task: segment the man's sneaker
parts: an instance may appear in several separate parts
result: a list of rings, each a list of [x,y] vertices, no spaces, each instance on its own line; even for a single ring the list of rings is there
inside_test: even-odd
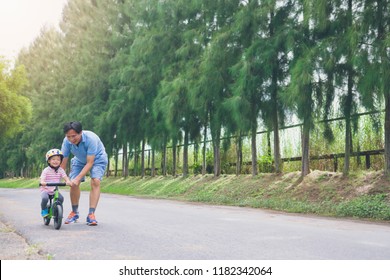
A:
[[[65,220],[65,224],[75,223],[79,217],[78,213],[76,213],[72,211],[69,215],[67,219]]]
[[[98,223],[96,219],[95,220],[95,216],[94,213],[90,213],[87,217],[86,221],[87,223],[87,225],[92,226],[96,226]]]
[[[41,211],[41,216],[44,217],[48,216],[49,212],[48,214],[48,209],[45,209]]]

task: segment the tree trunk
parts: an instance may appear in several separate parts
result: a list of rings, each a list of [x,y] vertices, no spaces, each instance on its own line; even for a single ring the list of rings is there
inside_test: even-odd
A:
[[[242,134],[240,131],[239,135],[236,140],[236,176],[240,175],[242,170]]]
[[[350,49],[347,56],[347,65],[348,69],[347,76],[348,74],[347,81],[347,94],[346,101],[344,105],[344,114],[346,123],[345,138],[345,153],[344,162],[343,175],[346,176],[349,174],[350,166],[350,157],[352,150],[352,140],[351,117],[351,113],[353,98],[353,69],[352,63],[353,57]],[[347,23],[348,27],[352,27],[352,0],[348,0],[348,21]]]
[[[221,164],[220,145],[220,141],[221,129],[219,126],[214,133],[212,141],[213,141],[214,162],[214,177],[219,177],[221,173]]]
[[[302,160],[301,177],[303,177],[309,174],[310,173],[310,169],[309,165],[310,161],[309,154],[310,149],[309,148],[309,143],[310,129],[306,126],[308,126],[304,120],[304,122],[302,132],[302,137],[301,135],[302,143]]]
[[[142,140],[141,155],[141,178],[144,178],[145,174],[145,140]]]
[[[280,66],[277,57],[274,57],[274,65],[272,71],[271,85],[272,105],[273,114],[272,115],[272,124],[274,135],[274,157],[275,173],[282,173],[282,164],[280,150],[279,124],[278,103],[279,103],[278,96],[278,69]],[[270,26],[269,24],[270,32],[270,37],[274,36],[274,23],[273,25],[275,14],[273,8],[270,12]]]
[[[257,130],[257,126],[256,125],[252,125],[251,136],[251,148],[252,166],[252,176],[257,176],[258,174],[257,153],[257,143],[256,139],[257,133],[256,135]]]
[[[172,174],[175,178],[176,174],[177,162],[176,156],[177,148],[177,144],[176,146],[177,142],[175,141],[173,141],[172,150],[172,155],[173,159],[172,160],[173,164],[172,169]]]
[[[385,97],[385,122],[384,126],[385,132],[384,130],[385,138],[385,155],[384,153],[385,159],[385,174],[390,177],[390,94],[386,94]]]
[[[194,163],[197,164],[198,164],[199,160],[199,143],[195,142],[194,145],[193,155],[194,159]]]
[[[214,141],[217,142],[214,145],[214,177],[219,177],[221,173],[221,161],[220,152],[219,139]]]
[[[165,176],[167,175],[167,149],[166,140],[164,140],[163,148],[162,153],[162,161],[161,163],[162,175]]]
[[[122,176],[125,178],[129,177],[128,176],[128,166],[127,149],[127,144],[126,142],[123,146],[122,163],[123,164],[122,169]]]
[[[204,128],[203,137],[203,141],[202,158],[202,175],[204,176],[206,173],[207,162],[206,161],[206,149],[207,133],[207,124],[205,124]]]
[[[346,176],[349,174],[350,161],[351,143],[351,121],[349,117],[346,117],[345,122],[346,122],[345,137],[345,153],[344,160],[343,175]]]
[[[151,168],[150,163],[151,165],[151,149],[148,149],[148,155],[147,156],[148,160],[146,169],[150,169]]]
[[[184,143],[183,158],[183,177],[187,177],[189,175],[188,160],[188,143],[189,139],[188,134],[188,130],[185,131],[184,139]]]
[[[155,177],[156,173],[155,168],[155,151],[153,148],[152,152],[152,156],[151,167],[151,177]]]
[[[271,145],[270,132],[267,132],[267,156],[271,157],[272,152]]]
[[[344,162],[343,175],[346,176],[349,174],[350,164],[350,158],[352,147],[352,139],[351,118],[351,111],[353,99],[353,76],[352,69],[349,69],[348,74],[348,91],[346,101],[344,105],[344,112],[346,125],[345,134],[345,153]]]
[[[273,127],[274,137],[274,156],[275,172],[277,173],[281,173],[282,171],[282,165],[280,149],[280,140],[279,131],[278,116],[277,111],[275,114]]]
[[[138,150],[137,146],[134,146],[134,161],[133,176],[138,176],[138,163],[139,161]],[[130,149],[129,154],[128,158],[130,159],[131,158],[130,156],[131,150]]]
[[[115,153],[115,168],[114,175],[116,178],[118,174],[118,170],[119,154],[119,150],[116,146]]]

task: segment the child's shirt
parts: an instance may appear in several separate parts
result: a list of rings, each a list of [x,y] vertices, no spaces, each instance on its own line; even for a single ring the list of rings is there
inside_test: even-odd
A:
[[[63,168],[59,167],[57,171],[57,172],[52,168],[49,166],[43,170],[41,174],[40,179],[46,182],[47,183],[57,183],[61,182],[61,179],[67,176],[66,173]],[[42,192],[46,192],[49,194],[54,194],[54,191],[55,187],[40,186],[40,191]]]

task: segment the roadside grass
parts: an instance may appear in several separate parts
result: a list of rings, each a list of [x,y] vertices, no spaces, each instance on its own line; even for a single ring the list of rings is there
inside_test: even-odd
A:
[[[3,188],[38,188],[39,184],[39,180],[38,179],[34,179],[16,178],[12,178],[10,179],[1,179],[0,182],[0,187]]]
[[[375,195],[364,195],[351,200],[347,202],[343,202],[339,204],[336,208],[337,215],[339,216],[363,218],[375,219],[384,220],[390,220],[389,202],[387,200],[387,196],[384,194],[377,194]]]
[[[364,173],[354,174],[347,178],[338,173],[314,171],[302,180],[298,171],[278,175],[274,174],[261,174],[255,177],[248,175],[237,176],[233,175],[223,175],[215,179],[213,175],[181,177],[164,176],[152,177],[106,178],[102,181],[101,192],[106,193],[143,197],[189,201],[211,204],[268,209],[293,213],[299,213],[312,214],[324,216],[345,217],[390,221],[390,182],[379,173],[374,171]],[[38,179],[22,179],[0,179],[0,188],[38,188]],[[89,181],[82,184],[81,190],[89,191]]]

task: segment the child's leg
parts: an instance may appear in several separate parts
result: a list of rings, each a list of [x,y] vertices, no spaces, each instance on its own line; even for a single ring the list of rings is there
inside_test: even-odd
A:
[[[45,192],[41,192],[41,209],[43,210],[47,208],[47,204],[49,200],[49,194]]]

